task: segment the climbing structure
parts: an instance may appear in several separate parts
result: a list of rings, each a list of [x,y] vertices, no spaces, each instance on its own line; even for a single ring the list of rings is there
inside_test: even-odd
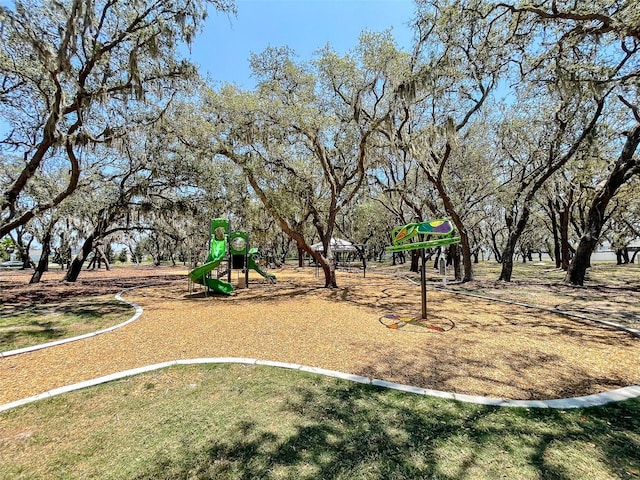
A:
[[[229,221],[223,218],[218,218],[211,221],[211,237],[209,247],[209,253],[205,263],[189,272],[190,281],[204,285],[213,292],[229,295],[235,290],[231,282],[231,269],[240,270],[244,273],[244,287],[248,286],[249,269],[253,269],[272,283],[276,281],[275,275],[264,271],[259,264],[259,256],[257,248],[249,248],[248,236],[247,232],[237,231],[230,232]],[[212,274],[224,260],[227,264],[227,269],[216,279]],[[223,274],[227,273],[227,281],[220,279]]]

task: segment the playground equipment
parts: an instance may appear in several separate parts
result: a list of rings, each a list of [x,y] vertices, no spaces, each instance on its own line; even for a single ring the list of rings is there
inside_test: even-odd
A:
[[[190,281],[203,285],[214,292],[229,295],[233,292],[234,288],[231,282],[231,273],[233,269],[240,270],[244,273],[244,285],[248,286],[249,269],[253,269],[271,282],[275,281],[276,277],[262,269],[259,264],[259,256],[257,247],[249,249],[248,233],[240,231],[229,232],[229,220],[221,218],[211,220],[211,236],[208,256],[204,264],[193,269],[189,274]],[[213,271],[217,272],[222,262],[226,262],[227,267],[216,279],[212,275]],[[228,276],[226,281],[221,279],[225,274]]]
[[[403,226],[395,227],[392,231],[392,241],[393,245],[385,249],[389,252],[397,252],[415,250],[421,250],[421,280],[422,320],[427,320],[426,265],[425,249],[460,243],[460,237],[453,235],[453,226],[449,220],[445,219],[438,219],[424,222],[411,223]],[[438,238],[432,239],[424,239],[425,236],[435,236]]]
[[[460,237],[453,235],[453,227],[450,221],[446,219],[440,219],[423,222],[411,223],[404,226],[395,227],[392,231],[392,241],[393,245],[385,249],[390,252],[395,252],[429,248],[454,244],[460,242]],[[412,242],[411,240],[420,235],[435,235],[441,238]]]

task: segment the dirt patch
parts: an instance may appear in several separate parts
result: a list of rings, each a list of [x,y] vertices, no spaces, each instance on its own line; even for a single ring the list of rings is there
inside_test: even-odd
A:
[[[609,285],[591,285],[584,287],[575,287],[559,283],[515,282],[509,283],[484,280],[474,285],[461,284],[450,287],[456,291],[485,295],[491,297],[541,306],[571,314],[581,315],[602,320],[618,323],[631,328],[640,329],[640,289],[634,285],[619,286]]]
[[[469,394],[518,399],[558,398],[596,393],[624,386],[640,384],[638,365],[640,340],[624,332],[537,310],[440,292],[428,292],[428,322],[448,327],[441,330],[412,325],[397,329],[387,328],[381,320],[388,314],[411,316],[420,313],[420,288],[401,278],[381,275],[340,274],[340,288],[332,290],[322,288],[310,269],[300,271],[289,269],[275,272],[279,279],[275,285],[253,279],[249,289],[237,290],[233,296],[205,296],[202,290],[190,292],[186,281],[131,291],[126,297],[144,307],[145,311],[139,320],[114,332],[50,349],[0,360],[0,402],[4,403],[61,386],[127,369],[170,360],[204,357],[246,357],[296,363],[353,373],[433,389]],[[132,282],[133,274],[124,279]]]
[[[40,303],[38,304],[54,303],[62,299],[79,296],[93,296],[109,294],[114,294],[128,288],[151,284],[165,283],[175,280],[181,276],[185,278],[187,269],[177,267],[115,267],[108,270],[84,270],[76,282],[71,283],[62,281],[65,271],[53,269],[45,273],[41,282],[36,284],[28,284],[33,272],[26,270],[0,270],[0,303],[14,305],[18,307],[24,304]]]

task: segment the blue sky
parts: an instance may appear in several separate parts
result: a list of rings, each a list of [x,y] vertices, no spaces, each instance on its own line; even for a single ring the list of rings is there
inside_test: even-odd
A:
[[[251,53],[260,53],[267,47],[289,46],[302,61],[311,58],[314,52],[329,43],[336,52],[344,53],[356,46],[362,30],[381,31],[390,29],[400,47],[408,49],[411,43],[412,33],[407,24],[412,17],[414,10],[413,0],[236,0],[238,16],[230,16],[212,11],[207,21],[204,31],[195,40],[190,57],[200,68],[201,73],[215,81],[235,83],[248,89],[255,85],[250,76],[249,59]]]

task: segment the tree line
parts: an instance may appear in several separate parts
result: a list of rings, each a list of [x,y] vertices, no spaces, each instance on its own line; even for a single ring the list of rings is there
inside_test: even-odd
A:
[[[28,255],[28,242],[37,239],[44,251],[33,280],[45,269],[50,252],[79,252],[70,260],[66,279],[74,282],[91,253],[108,243],[143,244],[160,259],[164,252],[193,263],[206,247],[209,218],[224,216],[252,234],[252,242],[284,259],[291,249],[310,255],[323,269],[326,287],[338,286],[330,238],[340,235],[365,248],[371,258],[382,258],[392,227],[419,219],[450,217],[460,237],[461,280],[472,281],[474,261],[486,253],[501,263],[500,280],[511,281],[515,258],[530,259],[534,253],[548,253],[566,273],[566,283],[583,285],[592,252],[606,240],[624,257],[625,247],[640,235],[638,144],[640,140],[639,79],[640,13],[632,1],[576,1],[571,4],[453,0],[417,0],[411,24],[415,36],[409,48],[399,48],[390,32],[362,32],[358,43],[345,55],[324,46],[309,60],[300,61],[287,45],[252,54],[250,62],[256,85],[252,89],[210,84],[179,53],[179,46],[199,33],[209,8],[233,15],[236,9],[231,1],[134,1],[67,0],[56,2],[17,2],[11,7],[0,7],[2,50],[0,58],[0,115],[6,127],[0,140],[2,201],[0,233]],[[322,253],[310,248],[318,240],[325,245]]]

